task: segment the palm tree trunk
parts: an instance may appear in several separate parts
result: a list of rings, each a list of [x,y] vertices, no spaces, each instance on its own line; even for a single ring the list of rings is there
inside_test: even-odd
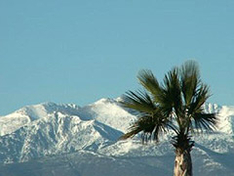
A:
[[[177,148],[176,151],[176,155],[174,169],[174,176],[192,176],[192,162],[190,152],[190,150],[182,150]]]

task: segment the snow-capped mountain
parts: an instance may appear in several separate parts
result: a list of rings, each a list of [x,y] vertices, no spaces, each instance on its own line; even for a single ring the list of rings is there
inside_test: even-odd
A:
[[[165,135],[161,143],[157,145],[150,143],[147,145],[142,145],[138,137],[124,141],[118,141],[119,137],[126,132],[129,126],[137,117],[121,107],[117,99],[102,99],[94,103],[83,107],[72,104],[66,104],[44,103],[37,105],[27,106],[6,116],[0,117],[0,176],[10,175],[17,176],[38,175],[47,176],[54,175],[79,176],[98,175],[96,176],[107,175],[111,176],[120,175],[128,175],[145,176],[155,174],[164,176],[172,174],[174,154],[173,149],[170,143],[170,136]],[[219,125],[216,131],[208,134],[203,134],[194,138],[196,143],[192,154],[194,166],[194,175],[202,175],[206,176],[211,175],[234,175],[234,169],[231,164],[234,151],[234,141],[233,137],[234,123],[234,107],[228,106],[220,106],[207,103],[204,107],[207,112],[214,112],[219,114]]]
[[[47,116],[54,113],[59,112],[69,115],[75,115],[78,111],[79,107],[73,104],[60,105],[54,104],[56,103],[48,102],[50,103],[45,103],[36,105],[28,106],[22,108],[6,116],[0,117],[0,135],[2,136],[6,134],[9,134],[26,125],[27,124],[29,124],[34,121]]]

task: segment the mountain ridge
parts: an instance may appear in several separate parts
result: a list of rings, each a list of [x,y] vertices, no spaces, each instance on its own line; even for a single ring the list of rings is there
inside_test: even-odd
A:
[[[88,163],[100,171],[96,175],[103,175],[98,168],[98,162],[109,162],[114,166],[123,167],[115,162],[128,163],[134,168],[139,167],[142,163],[137,160],[142,158],[149,163],[144,166],[151,169],[152,173],[153,171],[162,169],[161,175],[171,174],[172,170],[164,168],[165,162],[171,162],[170,167],[173,167],[174,150],[170,143],[171,135],[163,135],[161,142],[157,145],[150,143],[147,145],[142,145],[140,141],[140,136],[124,141],[118,141],[119,137],[128,130],[129,125],[136,120],[136,116],[122,107],[119,103],[119,99],[102,99],[94,103],[81,107],[74,104],[58,104],[50,102],[24,107],[6,116],[0,117],[0,165],[2,165],[2,172],[5,173],[11,172],[7,168],[28,166],[25,164],[32,161],[45,162],[42,166],[42,170],[46,168],[53,160],[52,158],[57,158],[58,162],[58,169],[54,168],[56,173],[62,162],[58,158],[63,158],[62,155],[77,158],[73,162],[74,168],[68,163],[67,168],[69,172],[76,167],[82,171],[81,165],[85,167],[79,157],[84,156],[84,161]],[[207,176],[214,175],[225,171],[231,175],[234,171],[229,165],[230,159],[228,155],[232,156],[234,152],[233,127],[234,121],[234,108],[231,106],[220,106],[216,104],[205,104],[204,109],[208,112],[214,112],[219,114],[220,125],[216,131],[211,133],[206,133],[193,138],[196,142],[192,154],[195,164],[196,173],[201,173],[205,170],[209,170],[209,172],[205,172]],[[85,172],[90,172],[87,170],[84,172],[78,171],[83,176]],[[109,174],[115,175],[114,172],[108,171]],[[143,173],[144,169],[139,172]]]

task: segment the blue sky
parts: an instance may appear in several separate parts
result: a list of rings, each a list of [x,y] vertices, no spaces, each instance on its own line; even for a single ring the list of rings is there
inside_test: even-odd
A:
[[[136,78],[138,71],[142,69],[151,69],[159,80],[162,80],[163,75],[173,67],[180,65],[186,60],[193,59],[199,62],[203,81],[209,84],[213,95],[208,101],[222,105],[234,105],[234,83],[233,79],[234,71],[234,25],[233,21],[234,15],[234,1],[203,0],[197,1],[187,0],[179,1],[151,0],[147,1],[133,0],[121,0],[117,1],[105,0],[91,0],[87,1],[71,0],[66,1],[54,0],[25,0],[17,1],[9,0],[0,2],[0,114],[4,115],[26,105],[50,101],[58,103],[75,103],[81,106],[91,103],[103,97],[115,98],[130,90],[135,90],[139,88]]]

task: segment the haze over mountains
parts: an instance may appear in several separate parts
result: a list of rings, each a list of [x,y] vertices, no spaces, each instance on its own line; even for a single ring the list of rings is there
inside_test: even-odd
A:
[[[72,104],[66,104],[44,103],[30,106],[26,106],[11,114],[0,117],[0,176],[54,176],[101,176],[105,175],[112,176],[122,175],[129,176],[172,175],[174,159],[174,150],[170,143],[170,136],[164,135],[160,143],[156,146],[153,142],[143,146],[140,141],[139,137],[125,141],[118,141],[119,137],[126,132],[129,126],[137,117],[130,112],[122,108],[118,102],[119,99],[102,99],[94,103],[83,107]],[[219,125],[216,131],[211,133],[205,133],[194,138],[196,143],[192,153],[194,171],[194,175],[212,176],[219,175],[234,175],[234,141],[233,137],[234,123],[234,107],[230,106],[222,106],[206,104],[205,109],[209,112],[217,112],[219,115]]]

